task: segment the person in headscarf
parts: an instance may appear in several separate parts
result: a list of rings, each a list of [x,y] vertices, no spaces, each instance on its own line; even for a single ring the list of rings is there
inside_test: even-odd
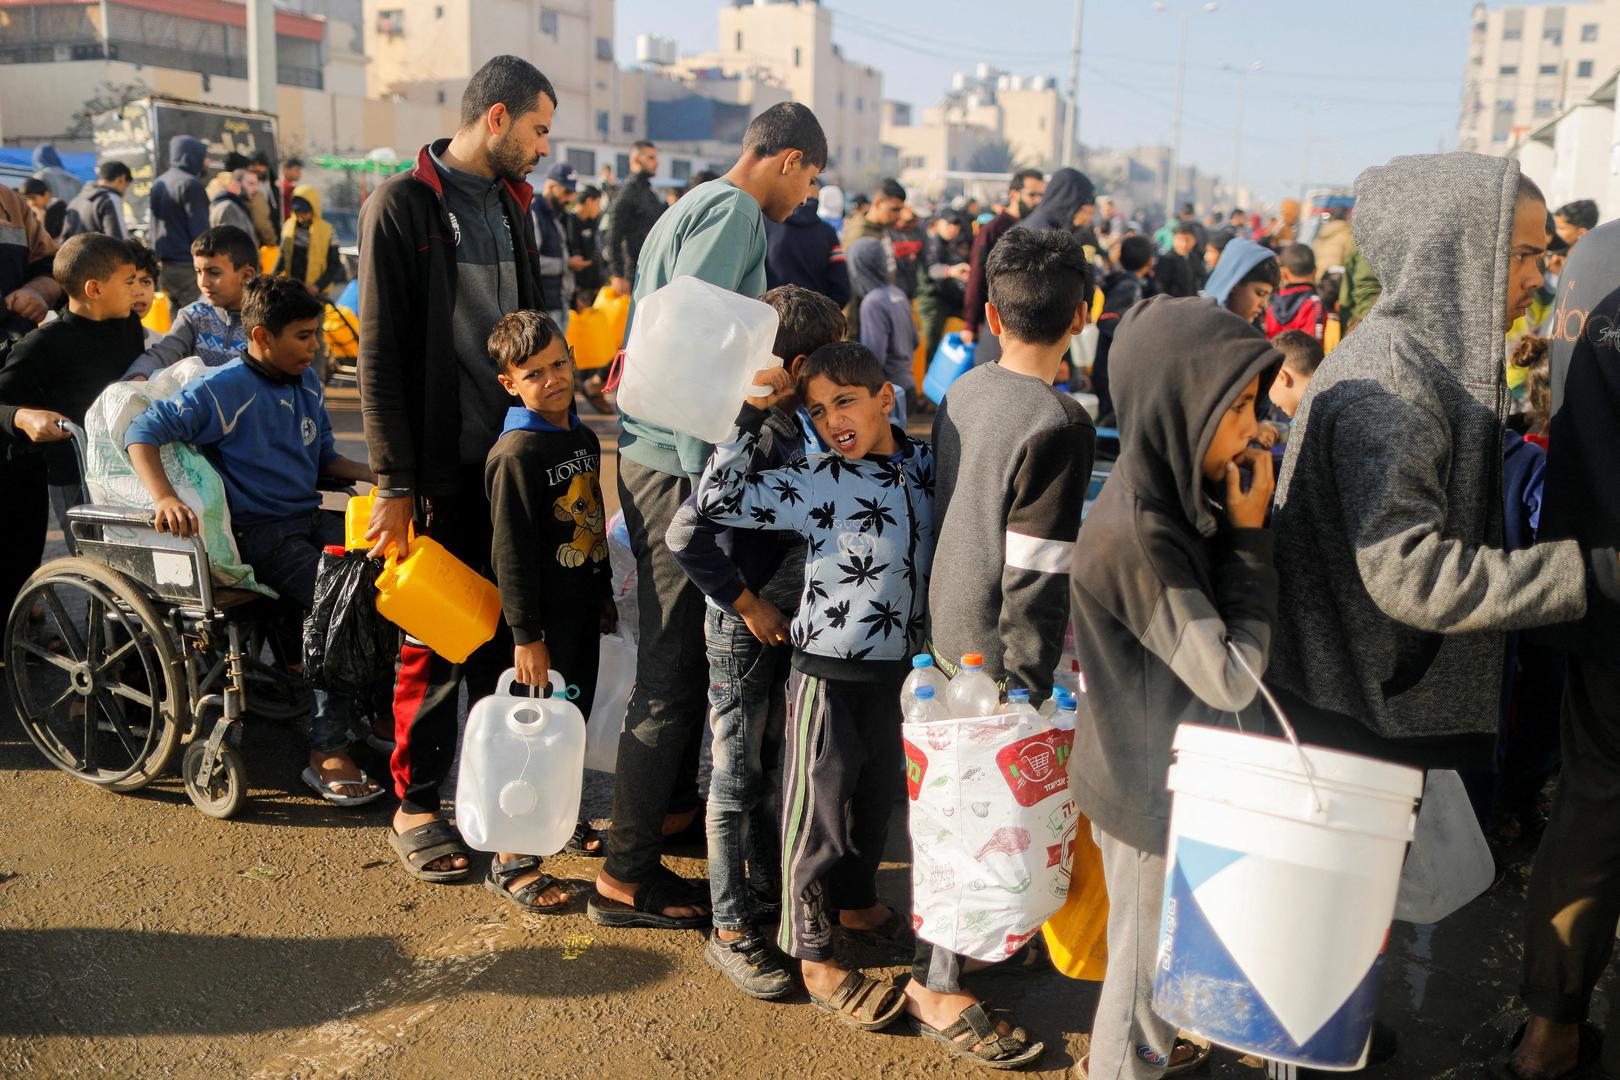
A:
[[[858,338],[882,363],[886,379],[898,390],[894,415],[903,430],[909,406],[917,398],[913,359],[919,342],[918,331],[912,315],[910,303],[902,289],[894,283],[894,272],[890,254],[881,241],[864,236],[849,247],[847,257],[852,288],[858,307]]]
[[[344,274],[335,230],[321,215],[320,195],[312,185],[301,185],[295,188],[290,203],[292,214],[282,226],[280,254],[271,273],[280,276],[288,276],[303,283],[316,295],[322,295],[331,283],[343,280]]]

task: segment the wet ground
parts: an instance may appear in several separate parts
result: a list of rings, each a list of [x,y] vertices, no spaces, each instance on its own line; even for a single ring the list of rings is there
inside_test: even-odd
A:
[[[111,795],[48,768],[8,713],[0,718],[0,1075],[21,1077],[580,1078],[964,1077],[986,1075],[899,1026],[876,1036],[841,1026],[801,998],[777,1005],[743,999],[703,962],[698,932],[604,931],[584,918],[583,895],[597,863],[568,856],[546,861],[582,895],[562,917],[523,915],[476,884],[436,887],[406,877],[383,838],[389,807],[343,812],[316,802],[298,780],[304,757],[295,731],[269,722],[250,724],[245,749],[253,786],[252,802],[236,821],[213,822],[194,811],[172,775],[133,795]],[[1403,1038],[1400,1058],[1366,1074],[1371,1080],[1473,1077],[1523,1019],[1514,1001],[1529,850],[1520,848],[1491,891],[1439,927],[1395,926],[1380,1010]],[[1049,1044],[1034,1075],[1059,1078],[1083,1052],[1097,987],[1058,976],[986,973],[974,985]],[[884,897],[905,905],[909,878],[898,842],[880,877]],[[333,411],[343,450],[358,455],[358,414],[340,396]],[[599,818],[610,812],[611,778],[591,773],[586,810]],[[1203,1074],[1236,1080],[1261,1074],[1228,1053]],[[702,875],[701,852],[685,848],[671,862],[682,874]]]

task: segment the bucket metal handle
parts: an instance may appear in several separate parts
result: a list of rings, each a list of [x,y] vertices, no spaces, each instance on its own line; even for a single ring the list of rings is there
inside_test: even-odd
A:
[[[1295,730],[1277,701],[1235,644],[1228,638],[1226,646],[1241,668],[1254,682],[1260,694],[1275,714],[1288,740],[1296,751],[1307,782],[1312,792],[1316,810],[1320,814],[1325,813],[1325,807],[1315,781],[1314,769],[1304,752]],[[1238,730],[1242,730],[1240,717]]]

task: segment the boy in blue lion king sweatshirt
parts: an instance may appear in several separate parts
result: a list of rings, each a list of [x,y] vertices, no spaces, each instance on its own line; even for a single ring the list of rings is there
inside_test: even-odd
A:
[[[128,428],[124,440],[134,469],[154,501],[156,528],[186,538],[198,529],[196,514],[177,495],[160,462],[159,447],[178,440],[194,444],[221,474],[239,551],[258,579],[306,611],[312,606],[319,557],[325,545],[344,543],[342,520],[320,509],[319,477],[350,481],[373,480],[369,467],[337,454],[319,377],[313,371],[323,306],[300,283],[283,278],[255,278],[244,291],[243,318],[249,341],[247,354],[213,370],[171,398],[153,402]],[[381,797],[384,790],[357,767],[348,753],[348,700],[316,689],[305,783],[334,805],[358,806]]]

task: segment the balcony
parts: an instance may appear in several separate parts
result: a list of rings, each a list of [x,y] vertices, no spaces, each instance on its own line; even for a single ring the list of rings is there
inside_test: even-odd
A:
[[[34,42],[0,45],[0,64],[30,64],[95,60],[113,60],[152,67],[197,72],[203,75],[247,79],[248,65],[246,58],[160,46],[138,41],[109,40],[104,49],[101,40],[80,40],[59,42]],[[324,89],[324,74],[321,68],[281,63],[277,67],[277,81],[281,85],[317,90]]]

